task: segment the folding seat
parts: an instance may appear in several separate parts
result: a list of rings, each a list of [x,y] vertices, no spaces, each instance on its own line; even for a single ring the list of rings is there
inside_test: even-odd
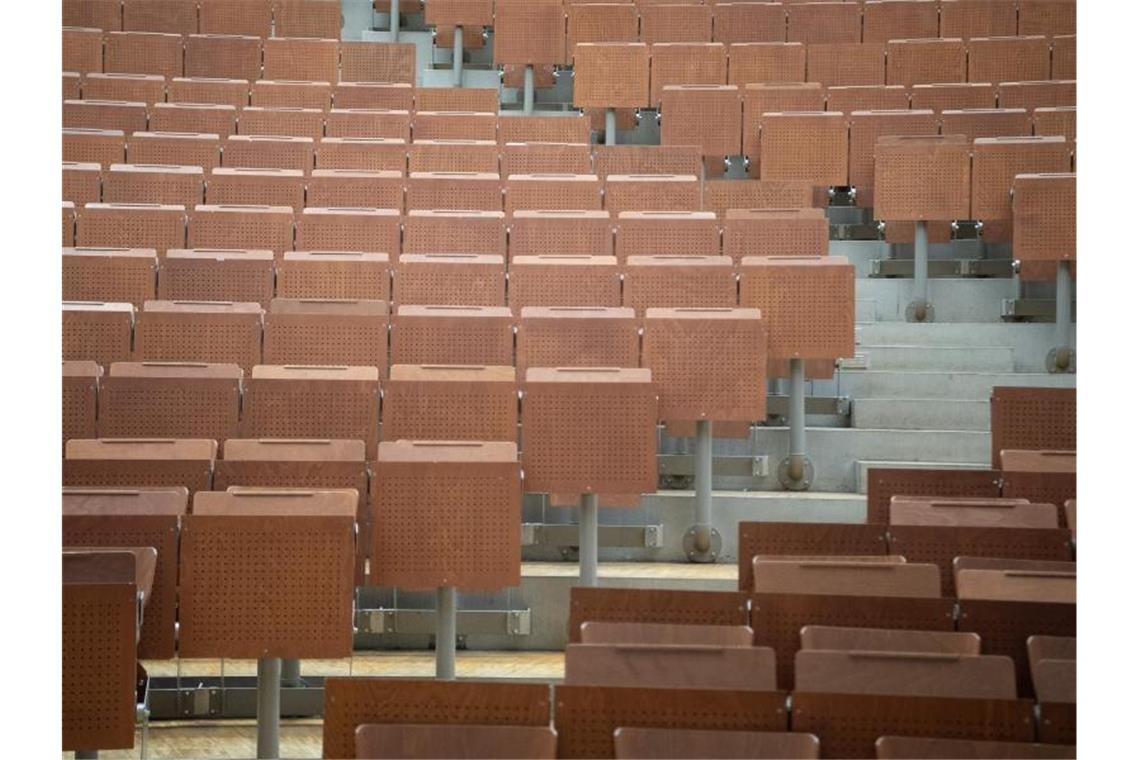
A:
[[[387,253],[394,257],[400,246],[400,212],[395,209],[353,208],[324,208],[308,207],[297,218],[296,247],[300,250],[358,251]]]
[[[121,0],[64,0],[63,4],[62,21],[64,27],[85,27],[99,29],[106,31],[116,31],[122,29]]]
[[[617,216],[615,254],[619,262],[624,262],[631,256],[715,256],[720,254],[720,232],[716,217],[711,211],[622,211]]]
[[[856,43],[861,41],[862,24],[861,7],[847,2],[837,2],[815,3],[802,3],[786,4],[787,18],[787,41],[792,42],[815,43]]]
[[[306,203],[310,207],[327,208],[378,208],[403,210],[403,182],[401,173],[393,171],[369,171],[326,169],[315,169],[307,182]]]
[[[700,177],[702,164],[699,146],[653,146],[621,145],[608,146],[598,145],[594,150],[596,173],[604,179],[611,175],[674,174],[692,174]]]
[[[337,251],[287,251],[279,261],[277,269],[277,296],[281,298],[310,299],[389,301],[390,294],[389,258],[387,254]]]
[[[976,38],[969,40],[967,45],[968,61],[968,81],[997,83],[1045,80],[1049,78],[1050,68],[1050,43],[1044,36],[1032,37]]]
[[[498,143],[488,140],[460,140],[417,140],[409,145],[408,160],[408,171],[413,172],[464,172],[499,173],[499,162]]]
[[[272,250],[277,255],[293,249],[293,226],[294,216],[292,208],[263,205],[237,206],[199,205],[190,213],[187,235],[187,246],[196,248]]]
[[[182,34],[192,34],[198,32],[198,15],[197,0],[123,0],[122,19],[122,29],[129,32],[134,31]]]
[[[154,284],[157,264],[156,251],[149,249],[109,248],[65,248],[63,252],[62,275],[62,296],[65,301],[124,302],[140,308],[144,301],[154,298],[155,291]]]
[[[655,647],[583,643],[567,645],[564,683],[570,686],[607,687],[631,687],[670,690],[732,690],[739,693],[775,691],[775,657],[770,647],[723,647],[715,650],[718,656],[710,662],[707,647],[698,647],[670,645]]]
[[[302,171],[284,169],[219,167],[212,170],[206,186],[206,204],[219,206],[263,204],[288,207],[299,213],[305,207],[304,192],[304,175]]]
[[[726,212],[724,223],[724,253],[738,264],[747,256],[775,256],[782,257],[805,256],[827,256],[829,227],[822,209],[812,208],[794,209],[733,209]]]
[[[1075,173],[1028,174],[1015,176],[1013,199],[1013,224],[1014,258],[1050,272],[1048,279],[1052,279],[1057,261],[1076,261],[1075,227],[1076,187]],[[1035,278],[1041,276],[1034,271],[1030,276]]]
[[[886,84],[914,85],[930,83],[967,82],[967,55],[965,43],[959,39],[925,39],[921,40],[892,40],[887,42]]]
[[[602,182],[595,174],[580,175],[547,173],[543,174],[518,174],[508,176],[504,183],[505,210],[510,213],[520,210],[602,210]]]
[[[495,40],[493,61],[494,65],[507,64],[564,64],[568,62],[565,40],[566,23],[563,4],[557,0],[495,0]]]
[[[87,360],[79,361],[66,361],[62,361],[62,438],[64,446],[69,439],[91,439],[97,437],[96,420],[96,407],[99,381],[103,374],[103,368],[96,362]]]
[[[238,111],[233,105],[185,103],[157,103],[150,108],[150,132],[174,132],[217,135],[222,137],[236,133]]]
[[[752,757],[811,758],[819,757],[819,740],[812,734],[778,731],[738,731],[666,728],[641,728],[619,727],[614,733],[615,758],[656,757],[671,753],[699,756],[710,746],[721,747],[725,752]]]
[[[1060,35],[1076,35],[1076,0],[1019,0],[1018,27],[1017,34],[1022,36],[1037,35],[1053,36]]]
[[[998,103],[1001,108],[1024,108],[1031,111],[1035,109],[1046,107],[1050,108],[1070,106],[1076,107],[1076,80],[1069,81],[1003,82],[998,86]]]
[[[625,260],[622,302],[624,306],[632,308],[639,317],[643,317],[648,308],[734,308],[737,301],[737,282],[732,260],[724,256],[649,255],[645,256],[631,256]]]
[[[743,137],[742,151],[749,157],[753,167],[758,166],[760,157],[760,125],[762,115],[766,113],[805,112],[824,111],[826,103],[826,90],[816,82],[798,83],[756,84],[746,85],[742,91],[743,101],[742,133]]]
[[[140,102],[90,100],[76,100],[63,102],[63,123],[66,128],[80,128],[110,130],[120,130],[126,133],[137,131],[145,131],[147,127],[147,104]]]
[[[868,510],[867,517],[868,523],[886,523],[889,519],[889,502],[894,495],[901,494],[932,496],[994,498],[1000,497],[1000,474],[995,470],[982,469],[978,470],[877,468],[869,468],[867,476]]]
[[[594,306],[615,307],[621,305],[621,277],[615,257],[607,256],[547,254],[543,255],[512,257],[509,276],[508,301],[512,311],[518,315],[523,307],[540,306]]]
[[[850,114],[855,111],[904,110],[910,107],[910,97],[905,87],[897,85],[874,85],[870,86],[850,86],[828,87],[826,95],[826,110]]]
[[[385,385],[382,432],[384,441],[417,441],[438,440],[461,441],[504,441],[515,443],[518,437],[518,387],[514,366],[483,366],[397,365],[392,368],[392,377]]]
[[[415,87],[405,83],[385,83],[341,81],[332,85],[332,102],[334,108],[343,109],[387,110],[404,110],[410,112],[414,110]]]
[[[62,150],[63,160],[78,163],[98,163],[104,167],[122,161],[125,147],[125,138],[122,130],[109,130],[86,128],[64,128],[62,134]]]
[[[397,307],[391,323],[391,349],[390,358],[392,365],[403,364],[495,365],[510,366],[514,364],[514,347],[513,318],[508,307],[451,306],[443,305],[402,305]]]
[[[776,3],[730,2],[718,2],[713,7],[713,41],[731,44],[755,42],[783,42],[786,37],[786,20],[784,8]]]
[[[274,7],[275,35],[283,37],[339,39],[341,35],[341,8],[337,0],[276,0]]]
[[[199,19],[199,30],[204,34],[241,35],[268,38],[272,33],[272,0],[200,0]]]
[[[728,209],[779,208],[806,208],[812,206],[812,188],[810,183],[789,181],[731,180],[706,180],[703,187],[702,209],[714,212],[718,218],[723,218]]]
[[[879,42],[858,44],[850,43],[811,44],[807,46],[806,65],[806,77],[808,82],[818,82],[824,86],[843,85],[882,85],[886,80],[886,48],[884,43]]]
[[[700,4],[655,4],[642,5],[640,10],[641,18],[641,40],[648,44],[664,43],[711,42],[713,37],[713,14],[711,6]]]
[[[415,92],[415,109],[420,112],[462,112],[499,114],[499,93],[497,88],[417,88]]]
[[[875,179],[874,218],[890,221],[943,220],[964,219],[969,213],[969,150],[971,143],[962,135],[944,133],[940,136],[880,136],[875,145]]]
[[[528,367],[622,367],[631,368],[639,366],[639,323],[632,308],[618,307],[524,307],[519,311],[517,365],[520,372],[525,372]]]
[[[750,83],[786,82],[797,82],[804,81],[806,66],[806,46],[799,42],[777,42],[766,42],[731,43],[728,48],[728,62],[727,83],[731,85],[744,86]]]
[[[341,44],[341,82],[372,82],[414,84],[416,80],[416,49],[414,44],[406,43],[391,43],[379,45],[369,41],[364,42],[346,41]]]
[[[1000,37],[1017,35],[1017,4],[1015,0],[942,0],[940,18],[940,36],[947,38],[960,38],[968,40],[977,37]]]
[[[760,180],[796,180],[812,182],[813,186],[847,185],[848,132],[846,119],[842,114],[825,112],[815,113],[785,113],[765,113],[760,120]]]
[[[189,166],[113,164],[104,177],[104,201],[108,203],[127,204],[133,203],[179,205],[190,208],[203,201],[204,174],[201,167]]]
[[[165,101],[166,97],[164,77],[156,75],[136,74],[113,74],[87,73],[84,78],[84,100],[101,101],[125,101],[149,104]]]
[[[940,584],[938,568],[932,564],[890,561],[867,561],[833,560],[823,557],[806,560],[801,557],[791,561],[772,556],[761,555],[753,559],[753,586],[757,595],[791,593],[810,595],[839,595],[857,597],[889,597],[915,599],[940,599]],[[797,661],[806,652],[802,651],[796,655]],[[797,671],[797,689],[801,687]]]
[[[409,213],[406,224],[404,250],[409,253],[463,253],[472,252],[502,257],[506,250],[506,235],[503,225],[503,215],[501,211],[432,211],[416,210]]]
[[[597,630],[608,641],[619,643],[630,634],[615,632],[619,628],[636,628],[635,643],[650,643],[668,635],[671,640],[682,634],[687,642],[706,641],[708,645],[739,646],[738,641],[748,627],[747,594],[733,591],[689,591],[642,588],[584,587],[576,586],[571,589],[568,631],[568,642],[575,643],[597,639],[592,633]],[[657,629],[652,634],[646,629]]]
[[[172,78],[168,85],[167,100],[171,103],[205,103],[232,106],[236,108],[244,108],[249,103],[249,82],[242,79],[184,78]]]
[[[500,115],[498,133],[499,144],[504,145],[510,143],[554,143],[583,145],[589,142],[590,125],[587,116],[571,113],[564,116],[512,115]]]
[[[273,80],[332,82],[338,81],[339,40],[333,39],[289,38],[275,37],[264,40],[263,53],[263,78]]]
[[[250,302],[156,301],[146,301],[136,320],[134,350],[135,361],[144,362],[199,362],[236,364],[246,372],[261,361],[262,319],[263,311],[259,303]],[[232,437],[232,432],[224,437]]]
[[[355,743],[357,757],[405,756],[414,751],[414,747],[425,747],[444,756],[453,756],[467,752],[486,755],[501,751],[534,758],[555,758],[556,734],[550,727],[505,725],[463,725],[430,724],[422,725],[409,724],[389,725],[369,723],[360,726],[356,734]]]
[[[976,138],[1028,135],[1032,134],[1032,125],[1030,116],[1024,108],[997,108],[985,109],[944,110],[940,116],[942,133],[947,135],[954,134],[963,134],[972,142]]]
[[[1018,757],[1072,757],[1072,747],[1050,744],[1020,742],[902,736],[882,736],[875,743],[876,756],[885,760],[900,760],[918,758],[957,757],[996,757],[1004,753],[1014,753]]]
[[[228,168],[257,169],[292,171],[307,173],[312,170],[314,160],[313,139],[306,137],[274,137],[258,135],[229,135],[223,145],[222,163]]]
[[[939,4],[931,0],[867,0],[863,8],[863,34],[862,39],[864,43],[883,43],[895,39],[939,38]]]
[[[497,131],[498,115],[493,113],[462,111],[438,112],[418,110],[413,120],[412,131],[415,140],[450,140],[471,139],[487,141],[497,141]]]
[[[1076,715],[1077,637],[1043,636],[1033,635],[1027,641],[1027,650],[1035,696],[1039,704],[1042,717],[1041,741],[1057,744],[1076,745]]]
[[[134,318],[134,308],[130,302],[64,301],[62,308],[62,357],[64,361],[90,361],[107,368],[113,363],[130,360],[131,341]],[[149,264],[154,265],[153,254]]]
[[[638,8],[632,3],[595,4],[591,3],[574,3],[567,6],[568,20],[566,44],[568,57],[572,63],[576,45],[580,43],[631,43],[639,41],[639,21]]]
[[[971,217],[987,221],[1009,221],[1012,217],[1011,195],[1015,176],[1019,174],[1058,173],[1068,172],[1070,165],[1070,150],[1064,136],[1036,136],[1038,137],[982,138],[975,140],[973,147],[971,210]]]
[[[510,257],[542,255],[596,255],[609,256],[613,254],[613,225],[609,211],[590,211],[578,210],[558,211],[544,210],[540,211],[518,211],[512,215],[509,232],[510,238]]]
[[[69,201],[78,206],[99,202],[101,198],[101,188],[102,184],[101,169],[99,163],[79,162],[65,162],[62,167],[62,194],[63,200]]]
[[[722,85],[671,85],[664,88],[661,107],[661,145],[701,145],[702,155],[709,157],[735,156],[741,154],[741,96],[739,87]]]
[[[347,109],[335,108],[328,111],[326,130],[329,137],[369,138],[398,139],[407,142],[411,136],[412,117],[408,111],[398,110],[366,109]]]
[[[62,226],[62,245],[65,247],[73,246],[75,241],[74,237],[75,233],[75,204],[70,201],[62,201],[62,216],[61,220]]]
[[[651,72],[650,105],[659,106],[665,85],[683,85],[694,84],[721,85],[727,82],[727,47],[719,43],[683,43],[659,43],[651,46]],[[688,7],[706,7],[702,6],[683,6]]]
[[[77,100],[81,98],[81,74],[74,72],[64,71],[62,74],[62,100]]]
[[[697,211],[700,207],[700,180],[695,175],[624,175],[612,174],[606,178],[605,193],[605,207],[613,216],[625,211]]]
[[[943,83],[941,84],[919,84],[911,88],[911,108],[917,110],[933,110],[937,116],[944,110],[977,109],[987,109],[996,107],[996,85],[985,83]]]
[[[742,591],[750,591],[755,585],[754,560],[792,562],[793,561],[840,563],[902,563],[905,559],[888,553],[886,539],[886,526],[882,524],[844,523],[812,524],[784,522],[742,522],[739,527],[738,588]],[[822,572],[833,572],[835,567],[816,567]],[[777,652],[787,652],[782,646],[776,646]],[[795,645],[799,648],[798,626]]]
[[[250,106],[245,108],[238,114],[237,133],[251,135],[308,137],[316,141],[324,137],[324,112],[319,109],[281,108],[269,108]]]
[[[103,67],[104,72],[115,72],[160,75],[166,77],[174,77],[183,76],[183,37],[178,34],[147,33],[141,32],[117,32],[113,31],[108,33],[105,39]]]
[[[67,443],[63,465],[63,483],[65,487],[104,488],[147,488],[184,487],[192,494],[198,490],[210,488],[214,460],[218,443],[214,440],[199,439],[195,440],[143,440],[131,439],[123,440],[73,439]]]
[[[316,162],[316,169],[332,169],[378,171],[396,171],[403,175],[406,171],[406,160],[407,142],[401,139],[385,138],[345,138],[325,137],[317,143]]]
[[[393,303],[466,306],[501,306],[505,304],[505,264],[502,256],[468,253],[431,253],[413,254],[405,253],[400,257],[398,265],[394,270]]]
[[[1076,80],[1076,35],[1060,35],[1054,37],[1052,41],[1051,80]]]
[[[147,361],[143,362],[119,362],[112,364],[101,388],[98,428],[103,439],[162,439],[193,438],[220,441],[234,436],[237,432],[243,370],[233,364],[200,364],[196,363]]]
[[[161,255],[168,249],[184,247],[186,235],[186,211],[182,205],[98,203],[88,205],[77,211],[76,245],[82,247],[138,248],[142,247],[154,249]]]
[[[272,251],[197,249],[173,249],[168,251],[162,262],[158,276],[158,299],[169,301],[212,301],[255,302],[266,308],[273,297],[274,289],[274,256]]]
[[[406,206],[408,210],[421,209],[502,211],[502,189],[498,173],[448,172],[410,172],[406,189]]]
[[[131,164],[173,165],[199,166],[205,171],[216,167],[220,161],[220,140],[218,135],[177,132],[151,131],[153,132],[135,132],[126,143],[127,159]]]
[[[500,159],[500,175],[505,178],[513,174],[589,174],[594,171],[592,157],[589,146],[584,144],[570,143],[511,143],[503,144]]]
[[[1033,110],[1034,135],[1063,135],[1070,143],[1076,140],[1076,107],[1059,107],[1057,108],[1037,108]]]
[[[857,111],[849,114],[849,153],[848,184],[856,188],[855,204],[862,208],[874,208],[875,165],[874,158],[875,145],[878,138],[884,135],[938,135],[938,122],[933,110],[905,110],[887,111]]]
[[[574,106],[578,108],[642,108],[650,105],[650,47],[642,43],[579,43],[574,50]],[[615,77],[615,72],[620,72],[620,76]]]
[[[269,364],[288,365],[374,366],[381,377],[387,376],[388,302],[339,299],[326,300],[309,298],[299,299],[276,298],[272,300],[265,318],[264,361]]]
[[[186,37],[185,64],[185,73],[186,77],[255,80],[261,77],[261,59],[262,41],[258,37],[211,34],[191,34]]]
[[[329,110],[332,98],[330,82],[312,82],[259,80],[251,82],[251,105],[270,108],[297,108]]]

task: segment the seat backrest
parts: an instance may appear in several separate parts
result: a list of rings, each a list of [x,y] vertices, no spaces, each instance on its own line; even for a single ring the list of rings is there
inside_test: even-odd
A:
[[[876,756],[882,760],[915,760],[925,758],[942,758],[946,757],[967,758],[1076,758],[1075,747],[1069,746],[1014,742],[903,736],[882,736],[875,743]],[[955,0],[955,4],[967,2],[965,0]],[[944,12],[948,2],[943,5]]]
[[[753,636],[751,628],[745,625],[736,626],[700,624],[622,622],[588,621],[580,625],[580,635],[582,644],[684,646],[729,647],[751,647]]]
[[[632,309],[621,307],[525,307],[520,312],[517,337],[518,347],[517,365],[522,373],[530,367],[618,367],[634,368],[640,365],[639,325]]]
[[[560,306],[585,306],[616,307],[622,305],[622,280],[617,260],[614,256],[566,255],[551,254],[545,255],[512,257],[509,275],[508,300],[512,312],[519,316],[523,307]]]
[[[735,632],[748,623],[747,598],[745,593],[668,590],[664,589],[592,588],[575,586],[571,588],[568,639],[572,644],[585,640],[584,629],[589,623],[619,624],[645,624],[697,626],[713,626]]]
[[[259,365],[253,368],[243,401],[242,436],[254,438],[342,438],[365,441],[366,451],[373,451],[378,440],[379,406],[379,372],[376,366]],[[292,412],[283,416],[277,411],[285,404]]]
[[[738,528],[738,588],[742,591],[752,591],[752,559],[759,555],[774,559],[780,555],[801,556],[852,556],[885,557],[887,550],[884,526],[870,521],[866,524],[854,524],[755,522],[741,521]]]
[[[388,303],[380,300],[277,298],[272,300],[265,321],[264,360],[267,364],[288,365],[321,364],[376,367],[381,378],[387,376]]]
[[[649,308],[732,308],[736,306],[737,298],[736,274],[730,258],[723,256],[646,255],[628,257],[625,261],[622,296],[623,304],[634,309],[636,314],[643,317]]]
[[[221,441],[236,434],[241,392],[242,369],[235,364],[150,361],[118,362],[111,365],[102,387],[98,427],[102,438],[195,438]],[[207,330],[197,336],[189,334],[178,335],[172,323],[167,326],[176,343],[180,341],[192,342],[196,337],[225,341],[224,332]],[[151,328],[163,329],[153,324],[145,332],[148,350],[160,351],[164,342]]]
[[[214,461],[218,445],[217,440],[161,439],[72,439],[66,444],[63,468],[63,485],[90,488],[148,488],[185,487],[192,494],[199,490],[210,488]]]
[[[800,633],[801,651],[812,650],[875,652],[899,652],[945,654],[964,656],[975,656],[980,654],[980,638],[976,634],[945,631],[925,631],[814,625],[804,626]]]
[[[776,690],[775,656],[772,649],[765,647],[728,647],[695,645],[597,644],[569,644],[566,648],[565,683],[569,685],[658,688],[686,688],[770,692]]]
[[[506,271],[503,256],[471,253],[406,253],[401,256],[394,272],[393,303],[402,304],[504,306],[506,297],[505,293]]]
[[[439,305],[399,305],[392,319],[391,350],[391,364],[446,364],[510,366],[514,364],[513,318],[508,307],[449,306]]]
[[[518,442],[518,386],[514,367],[456,365],[395,365],[385,387],[385,402],[383,406],[383,437],[385,441],[414,440],[485,441]]]
[[[355,757],[400,757],[404,758],[455,757],[467,756],[551,760],[556,757],[557,737],[553,729],[546,726],[486,725],[432,723],[428,724],[363,724],[358,726],[355,733]]]

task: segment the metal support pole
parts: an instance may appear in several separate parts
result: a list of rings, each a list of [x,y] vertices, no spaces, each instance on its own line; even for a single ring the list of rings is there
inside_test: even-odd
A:
[[[453,72],[453,87],[462,87],[463,53],[463,26],[456,26],[454,29],[454,41],[453,62],[452,66]]]
[[[579,533],[579,586],[594,587],[598,585],[598,495],[594,493],[583,493],[580,498]]]
[[[915,221],[914,269],[914,288],[912,300],[907,309],[907,315],[908,321],[917,322],[926,322],[933,321],[934,313],[928,297],[928,272],[929,250],[927,225],[926,221]]]
[[[280,708],[282,661],[280,658],[259,658],[257,666],[258,685],[257,690],[257,759],[280,758]]]
[[[457,599],[456,588],[452,586],[444,586],[437,589],[436,648],[436,679],[441,680],[454,680],[456,667],[456,639]]]
[[[284,686],[299,686],[301,681],[301,668],[299,659],[282,659],[282,672],[281,681]]]
[[[1071,309],[1073,294],[1071,271],[1069,261],[1057,261],[1056,284],[1055,323],[1056,330],[1055,347],[1048,353],[1047,366],[1050,372],[1073,372],[1074,354],[1071,341],[1072,325]]]
[[[790,362],[791,375],[790,384],[788,417],[789,431],[789,456],[781,462],[778,475],[783,487],[793,490],[804,490],[810,487],[813,477],[812,465],[806,453],[806,390],[804,360],[799,358],[793,358]]]
[[[707,563],[715,561],[721,550],[721,537],[712,525],[712,469],[713,441],[712,422],[708,420],[699,420],[696,424],[696,437],[694,457],[694,478],[695,524],[686,531],[683,540],[683,548],[689,561]]]
[[[399,37],[399,10],[400,0],[391,0],[390,7],[390,24],[389,37],[391,42],[397,42]]]
[[[616,119],[616,111],[612,108],[607,108],[605,112],[605,145],[616,145],[617,132]]]
[[[528,64],[525,68],[524,73],[523,100],[523,113],[528,114],[533,113],[535,96],[535,74],[533,65]]]

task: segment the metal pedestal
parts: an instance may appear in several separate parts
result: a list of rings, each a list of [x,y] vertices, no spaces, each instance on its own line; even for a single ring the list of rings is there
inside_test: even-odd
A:
[[[934,307],[929,303],[928,294],[928,272],[929,250],[927,225],[926,221],[915,221],[914,267],[914,286],[913,299],[907,307],[906,314],[907,322],[934,322]]]
[[[605,112],[605,119],[604,123],[605,129],[605,145],[617,145],[617,122],[615,109],[607,108]]]
[[[532,114],[534,109],[535,93],[535,73],[533,65],[528,64],[525,68],[524,72],[523,93],[523,114]]]
[[[438,587],[437,594],[436,627],[436,679],[441,680],[454,680],[456,665],[456,637],[457,597],[456,588],[452,586]]]
[[[814,472],[812,464],[806,453],[806,404],[804,359],[795,358],[790,361],[791,373],[788,409],[789,439],[789,455],[779,464],[778,477],[782,486],[789,490],[808,490],[814,478]]]
[[[579,533],[579,585],[593,587],[598,586],[598,495],[593,493],[585,493],[580,496]]]
[[[280,710],[282,662],[281,658],[259,658],[257,666],[258,683],[257,702],[257,759],[280,758],[279,740],[280,736]]]
[[[712,499],[713,443],[712,422],[708,420],[699,420],[696,424],[696,445],[694,457],[694,481],[695,523],[686,533],[683,539],[683,548],[688,559],[693,562],[710,563],[715,561],[721,550],[721,537],[712,525]]]
[[[391,42],[397,42],[399,37],[399,10],[400,0],[391,0],[390,5],[390,22],[389,37]]]
[[[452,64],[453,78],[453,87],[462,87],[463,63],[463,37],[464,31],[462,26],[456,26],[454,29],[454,47]]]
[[[301,668],[299,659],[282,659],[281,674],[281,680],[283,686],[295,687],[301,685]]]
[[[1075,372],[1076,362],[1076,353],[1072,346],[1072,321],[1071,310],[1073,295],[1073,284],[1069,261],[1057,261],[1056,286],[1055,322],[1056,328],[1055,346],[1049,352],[1046,359],[1046,368],[1051,373],[1068,373]]]

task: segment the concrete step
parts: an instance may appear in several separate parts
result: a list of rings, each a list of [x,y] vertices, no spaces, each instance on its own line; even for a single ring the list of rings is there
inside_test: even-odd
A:
[[[812,393],[819,395],[846,395],[856,399],[877,398],[988,400],[994,386],[1058,387],[1072,388],[1076,386],[1076,376],[1044,373],[872,370],[840,371],[833,380],[811,382]]]
[[[867,489],[867,473],[870,468],[918,469],[958,469],[963,470],[990,469],[990,464],[986,462],[935,462],[913,461],[867,460],[856,460],[856,477],[857,493],[866,495]]]
[[[943,323],[921,324],[901,322],[861,322],[856,325],[857,347],[861,345],[899,345],[937,347],[969,346],[979,348],[1006,348],[1012,350],[1014,369],[1021,372],[1041,372],[1044,366],[1044,358],[1055,342],[1055,328],[1050,324],[1012,323]]]
[[[855,428],[870,429],[937,430],[988,431],[990,423],[990,407],[988,401],[921,399],[857,399],[852,402],[851,426]]]
[[[1001,347],[980,347],[968,345],[948,346],[899,345],[871,345],[863,344],[857,347],[855,360],[841,359],[841,368],[856,370],[909,370],[922,371],[933,370],[991,372],[1012,372],[1014,368],[1013,349]]]
[[[935,314],[934,323],[1001,322],[1001,300],[1014,297],[1013,286],[1009,279],[983,279],[937,278],[928,281],[928,301],[934,306]],[[875,301],[876,319],[882,322],[906,321],[906,308],[914,297],[914,285],[911,279],[875,279],[856,279],[856,298]]]

